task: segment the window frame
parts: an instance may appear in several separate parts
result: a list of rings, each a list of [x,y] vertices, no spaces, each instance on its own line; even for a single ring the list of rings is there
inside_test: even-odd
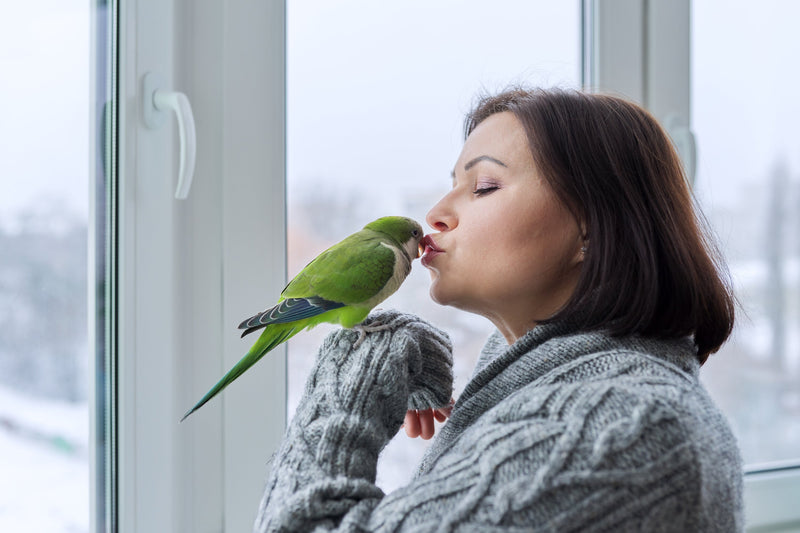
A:
[[[236,328],[241,319],[262,309],[266,299],[280,291],[286,278],[285,135],[285,2],[186,3],[134,0],[110,3],[114,23],[110,65],[116,66],[116,172],[108,182],[114,236],[108,239],[105,290],[112,288],[104,318],[93,323],[92,339],[100,328],[110,333],[104,356],[115,368],[105,376],[107,391],[94,392],[111,400],[104,412],[93,412],[92,431],[98,437],[104,433],[104,444],[94,448],[94,470],[106,475],[92,475],[92,531],[238,531],[251,529],[264,485],[267,462],[285,430],[285,350],[278,349],[208,405],[180,424],[181,415],[246,352],[253,339],[240,340]],[[198,150],[194,182],[187,201],[173,199],[177,166],[177,129],[171,116],[161,129],[149,130],[142,120],[142,78],[146,72],[159,72],[167,82],[164,88],[187,93],[196,121]],[[102,199],[93,194],[92,209],[102,209]],[[93,190],[102,178],[95,171]],[[94,47],[106,45],[96,38]]]
[[[670,134],[683,160],[690,180],[694,177],[695,138],[691,131],[691,0],[582,0],[583,54],[583,84],[588,90],[613,92],[634,100],[650,110]],[[745,468],[744,495],[746,529],[752,531],[795,531],[800,523],[800,507],[796,504],[800,491],[800,467],[793,463],[759,469],[757,465]]]

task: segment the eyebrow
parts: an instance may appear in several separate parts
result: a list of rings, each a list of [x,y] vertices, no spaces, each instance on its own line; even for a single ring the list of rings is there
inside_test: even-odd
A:
[[[481,155],[471,160],[464,165],[464,170],[465,172],[474,166],[479,162],[484,161],[488,161],[507,168],[507,165],[501,161],[497,159],[487,155]],[[454,180],[455,176],[455,169],[451,172],[451,176]]]

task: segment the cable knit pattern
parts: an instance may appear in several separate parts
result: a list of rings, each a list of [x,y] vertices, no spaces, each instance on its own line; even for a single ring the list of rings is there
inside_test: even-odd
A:
[[[324,344],[304,397],[274,463],[256,523],[256,531],[568,531],[731,532],[743,530],[741,458],[729,426],[700,383],[693,345],[689,339],[664,340],[636,337],[614,338],[599,332],[580,332],[566,324],[540,325],[509,347],[497,332],[486,343],[473,376],[422,461],[412,483],[386,496],[374,483],[378,453],[399,428],[410,394],[419,389],[437,405],[450,394],[446,379],[421,380],[420,370],[436,375],[449,365],[449,342],[440,331],[408,316],[393,314],[380,320],[389,324],[398,315],[409,327],[368,335],[363,344],[353,351],[348,331],[332,335]]]

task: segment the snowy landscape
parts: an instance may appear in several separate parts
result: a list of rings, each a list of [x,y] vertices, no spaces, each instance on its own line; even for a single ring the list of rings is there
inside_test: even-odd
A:
[[[3,459],[0,463],[0,532],[48,532],[85,533],[89,531],[89,419],[87,404],[48,400],[24,394],[4,386],[0,386],[0,455]]]

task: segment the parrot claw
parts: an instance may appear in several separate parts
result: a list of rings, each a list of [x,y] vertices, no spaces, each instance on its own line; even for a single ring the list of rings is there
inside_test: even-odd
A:
[[[391,327],[387,325],[383,325],[378,322],[372,322],[369,326],[357,325],[352,328],[353,330],[358,331],[359,337],[353,345],[353,349],[357,349],[363,341],[367,333],[382,331],[386,330]]]

